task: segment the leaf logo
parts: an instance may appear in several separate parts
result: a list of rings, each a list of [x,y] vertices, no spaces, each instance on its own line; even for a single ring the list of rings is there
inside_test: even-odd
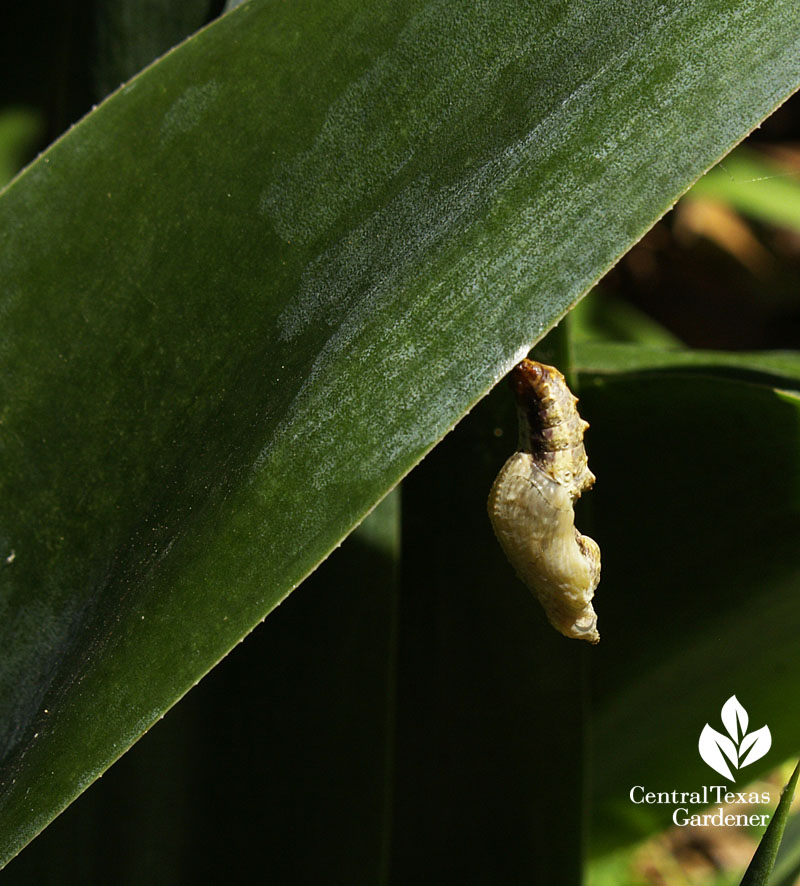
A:
[[[722,734],[706,724],[699,737],[699,751],[702,758],[711,768],[726,778],[735,782],[729,763],[735,769],[739,769],[752,763],[763,757],[770,749],[772,741],[770,730],[766,725],[748,734],[747,730],[749,720],[747,711],[733,694],[724,704],[721,710],[721,719],[728,735]]]

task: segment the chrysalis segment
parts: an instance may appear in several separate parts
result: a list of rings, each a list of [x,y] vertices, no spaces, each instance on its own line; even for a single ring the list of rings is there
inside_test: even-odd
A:
[[[520,426],[519,451],[509,458],[492,486],[488,503],[489,516],[500,544],[517,573],[540,601],[551,624],[565,636],[599,642],[595,614],[591,601],[600,578],[600,551],[594,540],[580,534],[574,525],[574,501],[596,481],[588,466],[582,437],[589,424],[580,418],[576,406],[577,399],[568,388],[562,374],[554,368],[525,359],[512,370],[511,381],[517,402]]]

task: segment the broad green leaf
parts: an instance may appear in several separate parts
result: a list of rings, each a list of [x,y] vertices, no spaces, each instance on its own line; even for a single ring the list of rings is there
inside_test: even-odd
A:
[[[318,571],[165,718],[4,870],[3,885],[136,886],[145,883],[242,883],[251,881],[253,869],[271,883],[387,883],[390,844],[394,703],[394,654],[400,503],[395,492],[380,504]]]
[[[780,801],[760,842],[757,850],[741,882],[741,886],[768,886],[769,880],[783,835],[786,824],[800,769],[799,762],[781,795]]]
[[[10,857],[113,761],[307,575],[367,512],[696,177],[799,84],[800,65],[790,2],[531,6],[445,2],[285,4],[252,1],[239,6],[128,84],[56,144],[0,196],[3,442],[0,715],[3,726],[3,793],[0,797],[0,858]]]

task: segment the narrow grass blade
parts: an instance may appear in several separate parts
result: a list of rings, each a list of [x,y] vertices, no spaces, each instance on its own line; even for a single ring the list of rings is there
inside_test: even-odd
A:
[[[783,791],[778,805],[764,834],[753,858],[739,886],[767,886],[775,861],[784,831],[800,770],[799,761],[790,779]]]

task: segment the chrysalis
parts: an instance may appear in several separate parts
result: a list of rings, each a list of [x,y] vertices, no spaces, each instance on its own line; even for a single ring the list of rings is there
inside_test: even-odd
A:
[[[562,374],[555,368],[526,359],[513,368],[510,378],[517,403],[520,433],[518,451],[505,463],[493,485],[488,499],[488,511],[496,535],[509,561],[540,602],[551,624],[565,636],[598,643],[597,618],[591,602],[600,577],[600,551],[595,541],[580,534],[574,525],[574,503],[596,480],[589,470],[583,442],[584,431],[589,426],[576,411],[577,399],[569,389]]]

